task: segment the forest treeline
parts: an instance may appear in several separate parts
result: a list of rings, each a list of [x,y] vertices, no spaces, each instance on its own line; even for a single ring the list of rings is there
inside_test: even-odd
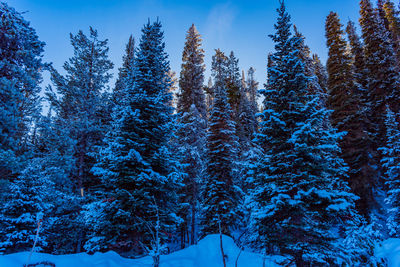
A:
[[[204,56],[201,35],[193,24],[187,31],[180,72],[177,76],[170,68],[161,21],[148,21],[142,28],[140,39],[129,38],[115,85],[108,91],[113,64],[108,57],[108,41],[100,39],[96,29],[69,35],[74,54],[63,65],[63,74],[44,61],[45,45],[21,14],[4,2],[0,4],[0,254],[31,250],[38,227],[40,231],[37,247],[39,251],[57,254],[114,250],[126,257],[152,255],[157,265],[160,254],[192,245],[205,235],[221,233],[232,236],[239,245],[267,255],[276,254],[287,256],[287,263],[302,266],[385,266],[374,254],[374,245],[387,237],[400,237],[400,11],[391,0],[360,0],[360,24],[350,21],[344,26],[337,13],[331,12],[324,23],[328,58],[326,65],[312,52],[300,30],[292,24],[284,2],[280,1],[274,33],[270,36],[275,46],[266,59],[266,83],[263,87],[255,80],[255,69],[241,70],[236,55],[216,49],[212,58],[210,79],[206,82]],[[51,84],[42,90],[41,86],[43,70],[51,74]],[[50,106],[46,115],[42,110],[43,104]]]

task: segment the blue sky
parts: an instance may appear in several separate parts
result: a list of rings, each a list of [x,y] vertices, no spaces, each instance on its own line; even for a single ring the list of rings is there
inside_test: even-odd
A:
[[[210,61],[215,49],[220,48],[228,54],[232,49],[239,59],[240,68],[247,70],[251,66],[256,67],[256,76],[261,85],[266,82],[266,64],[267,54],[273,50],[273,44],[268,35],[274,32],[273,25],[276,20],[276,9],[279,4],[278,0],[195,1],[191,0],[147,0],[143,1],[129,0],[6,0],[7,3],[21,12],[27,11],[24,16],[36,30],[41,40],[46,42],[45,53],[45,60],[52,63],[62,73],[62,64],[73,54],[69,39],[69,33],[75,33],[80,29],[87,33],[90,25],[99,31],[100,38],[109,39],[110,53],[110,58],[114,63],[114,78],[120,65],[126,43],[131,33],[138,41],[140,37],[140,30],[148,18],[155,20],[158,16],[163,24],[167,51],[169,53],[172,69],[179,74],[181,61],[181,56],[187,30],[194,22],[203,38],[203,46],[206,56],[207,72],[206,70],[207,82],[210,72]],[[324,20],[331,10],[339,13],[342,23],[346,23],[350,19],[358,21],[358,0],[286,0],[287,7],[293,22],[306,37],[306,43],[311,47],[312,51],[319,54],[325,62],[327,54],[324,33]],[[49,80],[45,74],[45,84]]]

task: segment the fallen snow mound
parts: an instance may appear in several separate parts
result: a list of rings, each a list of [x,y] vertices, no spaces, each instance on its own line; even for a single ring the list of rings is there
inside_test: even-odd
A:
[[[64,255],[53,255],[42,253],[34,253],[29,263],[49,262],[54,263],[56,267],[144,267],[148,267],[152,266],[152,261],[151,257],[146,257],[138,259],[128,259],[120,256],[115,252],[112,251],[104,253],[97,253],[90,255],[84,253]],[[187,248],[167,255],[161,255],[160,267],[223,267],[222,260],[219,235],[209,235],[203,239],[196,245]],[[224,253],[227,255],[226,259],[227,267],[234,267],[238,255],[240,250],[235,244],[232,238],[223,235],[223,243]],[[20,267],[25,264],[30,252],[23,252],[0,256],[0,266],[9,267]],[[237,267],[253,267],[262,266],[263,259],[261,255],[245,251],[240,254]],[[267,257],[266,262],[266,266],[279,266],[274,263],[274,260],[282,260],[281,257],[276,256],[274,257]]]
[[[381,245],[377,247],[375,252],[377,257],[382,258],[387,260],[388,266],[389,267],[400,267],[400,239],[398,238],[391,238],[386,240],[385,240]]]

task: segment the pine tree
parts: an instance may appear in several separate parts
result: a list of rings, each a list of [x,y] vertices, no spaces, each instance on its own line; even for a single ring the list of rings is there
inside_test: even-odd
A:
[[[123,63],[122,66],[119,70],[118,76],[112,95],[112,101],[117,104],[121,101],[122,101],[123,95],[120,94],[122,93],[124,86],[125,80],[128,76],[129,74],[128,72],[133,69],[132,68],[134,63],[135,51],[135,41],[132,35],[129,38],[127,45],[126,43],[125,54],[122,59]]]
[[[80,212],[83,204],[88,199],[83,197],[90,188],[98,184],[98,179],[89,172],[94,164],[97,148],[101,143],[106,130],[106,123],[109,119],[107,114],[108,94],[103,93],[107,88],[108,81],[111,77],[110,71],[114,65],[108,58],[107,40],[99,40],[97,31],[91,28],[88,37],[81,30],[75,35],[70,36],[74,54],[63,66],[67,74],[64,76],[59,74],[55,69],[51,69],[51,78],[56,90],[50,87],[47,93],[52,107],[55,113],[54,128],[58,131],[61,141],[67,136],[71,141],[67,144],[72,145],[71,149],[74,153],[69,175],[69,183],[76,195],[82,198],[78,204],[69,206],[74,210],[64,211],[69,214],[74,214],[67,225],[60,225],[59,233],[65,233],[70,225],[75,223],[79,225],[80,230],[75,231],[79,233],[78,238],[69,241],[76,244],[76,252],[81,252],[85,231]]]
[[[206,94],[206,102],[207,116],[208,118],[211,112],[212,105],[214,97],[213,86],[212,78],[210,76],[208,82],[206,86],[204,86],[204,90]]]
[[[178,95],[177,108],[179,125],[177,135],[182,159],[181,163],[185,166],[185,172],[187,175],[183,182],[185,185],[182,189],[182,203],[186,204],[181,212],[184,219],[181,229],[181,237],[182,243],[181,247],[185,247],[185,236],[190,231],[190,244],[194,244],[198,241],[196,235],[199,200],[199,188],[201,184],[205,166],[206,130],[207,111],[203,86],[205,66],[204,63],[204,52],[201,46],[201,37],[194,25],[189,28],[187,35],[186,41],[182,57],[182,67],[179,82],[180,91]]]
[[[65,254],[77,252],[78,242],[82,237],[82,232],[84,229],[83,217],[78,214],[82,207],[82,196],[77,194],[75,185],[71,181],[71,173],[74,173],[76,160],[75,155],[75,140],[65,133],[65,128],[60,128],[56,116],[52,116],[52,111],[50,107],[49,115],[41,117],[37,124],[33,166],[35,167],[30,167],[29,172],[34,173],[35,177],[40,177],[40,181],[44,181],[47,186],[42,188],[38,193],[42,196],[49,195],[45,197],[50,200],[52,209],[47,209],[43,211],[44,215],[42,231],[40,235],[47,240],[46,252],[57,254]]]
[[[364,46],[357,32],[354,22],[349,21],[346,28],[346,32],[349,40],[350,50],[352,57],[352,64],[355,81],[359,85],[360,91],[360,101],[365,104],[367,100],[367,92],[366,88],[368,87],[368,83],[367,70],[365,65],[364,50]]]
[[[208,123],[207,146],[207,175],[202,192],[202,214],[201,229],[203,235],[219,233],[219,226],[220,224],[222,233],[230,235],[233,228],[237,225],[239,217],[238,213],[241,193],[235,185],[235,161],[237,157],[237,138],[235,134],[235,125],[231,118],[230,113],[231,109],[228,102],[227,89],[225,83],[226,67],[226,56],[218,49],[213,57],[212,64],[212,70],[214,81],[214,97],[212,109]]]
[[[371,120],[373,128],[369,131],[372,141],[373,150],[376,154],[376,150],[384,141],[385,132],[384,119],[385,107],[387,103],[394,112],[399,112],[399,73],[396,68],[396,64],[393,47],[390,41],[390,37],[378,15],[376,10],[373,7],[370,0],[361,0],[360,5],[360,22],[364,44],[364,49],[365,67],[367,71],[368,82],[367,89],[367,94],[368,116]]]
[[[327,45],[329,49],[327,66],[328,76],[328,88],[329,92],[328,103],[328,107],[333,111],[331,117],[332,125],[341,131],[345,131],[346,124],[348,113],[351,109],[357,109],[357,107],[353,107],[352,96],[355,85],[351,69],[351,58],[347,51],[347,43],[344,37],[344,33],[337,13],[331,12],[326,19],[326,31]]]
[[[36,250],[42,251],[48,247],[48,236],[43,234],[43,228],[48,230],[52,219],[49,212],[53,206],[52,202],[54,196],[51,192],[52,184],[48,177],[43,175],[40,167],[43,167],[39,159],[33,159],[17,178],[14,182],[9,184],[6,191],[2,192],[1,200],[2,204],[0,207],[0,253],[10,253],[30,250],[33,246],[38,225],[40,223],[41,232],[37,241]]]
[[[107,40],[102,41],[98,39],[98,32],[90,27],[90,34],[88,37],[80,30],[77,35],[71,35],[71,43],[74,49],[74,56],[64,63],[64,68],[67,73],[65,77],[59,74],[56,70],[52,70],[52,80],[58,94],[61,98],[58,100],[51,87],[48,93],[52,105],[56,114],[59,126],[65,130],[67,135],[71,136],[76,142],[75,146],[76,168],[75,173],[71,174],[76,180],[76,185],[78,189],[82,188],[89,185],[95,181],[89,179],[94,177],[90,175],[90,169],[93,164],[94,160],[91,154],[95,145],[99,145],[104,135],[103,116],[102,111],[106,110],[104,103],[105,98],[102,94],[106,87],[111,75],[109,72],[114,66],[108,58],[108,53]]]
[[[388,212],[387,225],[391,236],[397,237],[400,231],[400,194],[399,190],[400,182],[400,135],[399,124],[396,118],[397,116],[388,108],[387,108],[385,124],[387,128],[387,138],[386,145],[380,149],[383,155],[381,162],[386,171],[385,172],[384,177],[386,181],[387,191],[387,197],[384,201],[389,205]]]
[[[28,133],[35,119],[39,115],[40,111],[39,95],[40,89],[39,85],[42,80],[41,70],[44,66],[42,58],[44,43],[39,40],[35,31],[23,17],[20,13],[2,1],[0,5],[0,112],[0,182],[14,180],[24,168],[26,164],[30,147]]]
[[[178,207],[178,198],[177,193],[180,189],[180,167],[172,152],[171,142],[174,129],[174,122],[173,109],[171,105],[172,97],[170,90],[172,84],[168,74],[170,70],[168,56],[165,51],[164,36],[161,23],[158,19],[155,23],[148,22],[143,28],[135,60],[134,69],[130,70],[124,90],[125,100],[113,113],[112,127],[104,140],[105,145],[100,151],[98,162],[91,171],[101,178],[102,186],[97,192],[102,198],[88,206],[86,212],[87,220],[93,227],[93,233],[85,246],[89,250],[93,251],[113,248],[121,252],[127,252],[132,251],[136,254],[148,252],[156,245],[151,233],[155,231],[158,224],[161,228],[160,240],[164,243],[179,221],[176,215]],[[143,247],[147,248],[144,252]]]
[[[259,111],[258,103],[257,102],[259,94],[258,91],[258,87],[259,85],[255,78],[255,69],[252,67],[250,67],[247,73],[247,82],[246,80],[247,89],[249,97],[250,105],[252,114],[255,114],[251,116],[253,116],[257,117],[257,115]],[[254,130],[252,131],[255,132],[258,130],[258,122],[256,117],[253,121],[256,124],[250,127]]]
[[[329,55],[327,67],[329,76],[328,81],[328,91],[329,89],[328,104],[329,108],[333,110],[332,117],[332,125],[340,131],[346,133],[340,142],[341,156],[349,167],[349,177],[350,185],[353,190],[360,198],[358,204],[358,208],[361,213],[367,216],[373,202],[372,189],[375,179],[370,160],[368,136],[366,135],[365,116],[364,108],[362,100],[363,93],[361,88],[356,82],[356,78],[353,71],[352,60],[351,56],[347,52],[347,43],[344,38],[344,33],[338,15],[332,11],[327,18],[326,23],[326,31],[327,45],[329,49]],[[355,41],[356,40],[352,40],[353,46]]]
[[[335,243],[338,237],[330,230],[334,225],[341,224],[339,219],[354,214],[353,206],[356,197],[349,192],[346,183],[339,178],[344,175],[346,169],[338,154],[340,150],[336,143],[341,135],[331,128],[325,129],[324,124],[329,112],[318,105],[318,96],[308,94],[308,83],[312,78],[304,75],[305,68],[300,58],[298,49],[301,39],[291,34],[291,22],[283,1],[281,1],[278,20],[275,25],[276,33],[271,36],[275,44],[275,53],[271,55],[271,64],[268,70],[268,83],[262,92],[265,97],[260,133],[256,137],[265,154],[260,160],[254,182],[254,188],[251,192],[252,223],[250,228],[255,231],[254,241],[267,253],[277,248],[283,254],[290,254],[297,266],[333,264],[337,259],[338,253]]]
[[[188,112],[190,109],[193,103],[203,117],[206,117],[206,109],[204,92],[203,88],[205,67],[204,62],[204,51],[201,47],[201,37],[194,24],[189,29],[187,33],[185,45],[182,57],[182,69],[180,75],[179,83],[180,93],[177,98],[179,98],[177,108],[177,113]]]
[[[317,54],[313,54],[312,57],[315,73],[316,76],[318,80],[318,82],[323,91],[324,95],[324,99],[326,99],[327,95],[328,79],[328,74],[326,68],[322,63],[320,58]]]
[[[298,47],[299,53],[299,57],[304,65],[304,74],[309,77],[312,77],[308,84],[308,93],[312,95],[318,95],[320,100],[320,105],[325,107],[326,97],[326,93],[325,89],[321,86],[318,78],[313,60],[311,56],[311,51],[309,47],[305,43],[305,38],[298,30],[296,26],[294,26],[294,32],[295,36],[301,40]]]
[[[227,58],[226,78],[226,85],[228,97],[228,101],[232,109],[232,117],[233,121],[237,124],[239,123],[239,106],[241,95],[240,97],[241,85],[241,79],[239,67],[238,65],[239,61],[232,50]]]
[[[246,81],[244,71],[242,73],[242,79],[240,93],[239,110],[239,121],[237,127],[237,133],[239,140],[240,145],[243,149],[248,148],[251,144],[258,127],[257,117],[258,109],[257,99],[258,95],[258,83],[255,79],[254,75],[255,71],[252,67],[248,71],[248,77]]]
[[[400,67],[400,12],[395,6],[393,2],[389,0],[386,0],[383,5],[382,7],[384,11],[385,18],[387,22],[387,26],[389,31],[390,31],[392,42],[392,44],[397,56],[397,62],[399,69]]]

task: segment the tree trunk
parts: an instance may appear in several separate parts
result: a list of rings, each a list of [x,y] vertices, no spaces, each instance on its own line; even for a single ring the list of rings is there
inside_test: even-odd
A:
[[[296,254],[295,257],[295,262],[296,266],[301,267],[302,267],[306,266],[302,256],[302,253],[298,253],[300,254]]]
[[[195,237],[195,232],[196,226],[195,228],[196,222],[196,208],[194,203],[192,206],[192,210],[191,227],[191,243],[189,244],[193,245],[197,243],[197,241]]]
[[[222,233],[221,226],[221,222],[219,219],[219,227],[220,241],[220,245],[221,251],[223,262],[223,266],[226,267],[225,254],[224,255],[223,244]]]
[[[190,244],[192,245],[197,244],[197,238],[195,234],[196,228],[196,214],[197,210],[196,209],[197,191],[197,187],[195,183],[194,182],[193,191],[192,209],[191,210],[192,212],[191,217],[192,215],[191,222],[191,237]]]
[[[83,186],[84,166],[84,159],[86,152],[86,147],[87,143],[86,136],[83,136],[82,139],[80,147],[79,155],[78,170],[77,184],[78,188],[78,195],[79,193],[82,200],[83,198]],[[82,229],[80,229],[78,235],[77,246],[76,250],[79,254],[81,251],[83,237],[83,233]],[[79,212],[78,215],[79,217]]]
[[[185,222],[181,225],[180,229],[181,227],[180,231],[181,241],[181,249],[184,249],[185,247],[186,235],[185,231],[186,233],[186,222]]]

